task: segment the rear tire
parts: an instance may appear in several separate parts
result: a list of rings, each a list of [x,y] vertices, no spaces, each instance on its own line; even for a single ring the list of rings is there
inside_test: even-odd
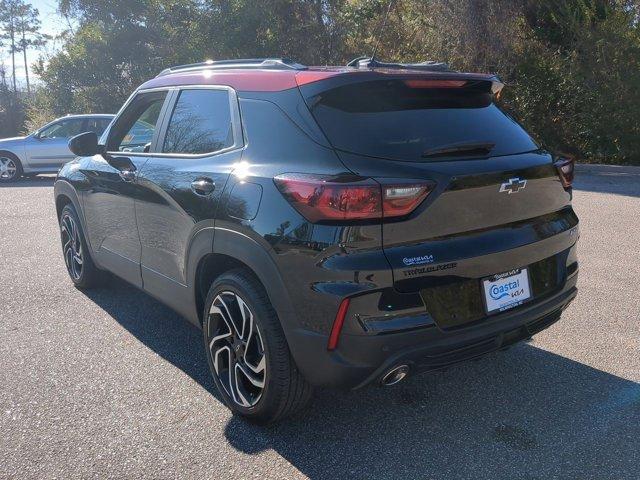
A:
[[[225,403],[232,412],[258,424],[274,423],[302,409],[311,398],[312,389],[298,370],[292,357],[277,315],[269,300],[264,288],[251,272],[244,269],[236,269],[222,275],[213,282],[207,296],[203,316],[203,334],[207,359],[216,386]]]
[[[0,155],[0,183],[10,183],[19,180],[23,173],[23,169],[20,160],[13,154],[9,152],[2,152]]]
[[[68,204],[62,210],[59,221],[63,254],[68,273],[76,288],[81,289],[88,289],[103,285],[104,273],[96,267],[93,261],[77,214],[72,204]]]

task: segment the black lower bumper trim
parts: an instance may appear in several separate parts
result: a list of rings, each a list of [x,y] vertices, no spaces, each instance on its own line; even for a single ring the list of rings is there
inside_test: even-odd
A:
[[[495,330],[485,335],[469,336],[458,343],[448,343],[437,347],[431,346],[400,352],[388,359],[362,382],[357,385],[354,389],[360,388],[376,381],[388,370],[399,364],[406,364],[410,366],[412,373],[418,373],[442,370],[455,364],[475,359],[527,339],[547,328],[559,320],[563,311],[576,296],[577,290],[573,287],[559,295],[553,302],[556,306],[525,322],[513,324],[503,330]]]
[[[422,372],[439,370],[455,364],[473,359],[512,345],[526,339],[548,327],[559,320],[561,315],[561,310],[557,310],[540,319],[513,330],[508,331],[456,349],[447,351],[439,355],[429,355],[422,358],[414,360],[414,370]]]

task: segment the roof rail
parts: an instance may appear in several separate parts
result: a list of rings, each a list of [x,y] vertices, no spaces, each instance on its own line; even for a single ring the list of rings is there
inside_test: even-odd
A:
[[[376,68],[397,69],[426,71],[432,71],[447,72],[451,71],[447,63],[432,61],[427,61],[419,63],[391,63],[381,62],[372,57],[357,57],[346,65],[350,67],[361,68]]]
[[[204,62],[183,65],[171,67],[163,70],[156,76],[158,77],[178,72],[183,72],[205,70],[240,69],[260,69],[283,70],[305,70],[307,67],[292,60],[287,58],[261,58],[259,59],[245,59],[223,60],[218,61],[208,60]]]

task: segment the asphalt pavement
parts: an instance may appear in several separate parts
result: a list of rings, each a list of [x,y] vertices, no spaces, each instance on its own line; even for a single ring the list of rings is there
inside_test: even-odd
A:
[[[372,387],[356,392],[319,391],[308,411],[270,429],[255,427],[231,416],[216,396],[203,353],[200,332],[163,305],[123,282],[115,281],[107,288],[84,293],[73,288],[64,268],[55,213],[51,178],[39,178],[0,188],[0,239],[2,247],[0,278],[0,478],[154,478],[206,479],[283,478],[522,479],[640,479],[640,167],[580,167],[573,201],[581,222],[579,295],[562,320],[527,343],[441,373],[414,377],[393,388]]]

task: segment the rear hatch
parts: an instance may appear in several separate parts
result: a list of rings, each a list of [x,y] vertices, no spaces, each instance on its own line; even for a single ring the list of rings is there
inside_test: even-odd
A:
[[[473,315],[467,304],[450,324],[462,323],[484,316],[489,308],[482,303],[482,279],[515,269],[527,269],[533,299],[557,287],[562,281],[562,255],[575,243],[577,219],[571,208],[571,193],[563,186],[551,156],[541,150],[520,125],[495,104],[496,80],[461,75],[371,74],[365,80],[347,75],[300,87],[314,117],[346,166],[356,174],[377,179],[382,185],[400,180],[434,182],[435,186],[426,199],[406,218],[382,222],[384,251],[393,270],[395,287],[402,292],[421,292],[432,310],[437,310],[436,300],[427,298],[433,293],[446,304],[475,302]],[[553,279],[547,271],[555,267]],[[534,265],[543,261],[553,262],[540,266]]]

